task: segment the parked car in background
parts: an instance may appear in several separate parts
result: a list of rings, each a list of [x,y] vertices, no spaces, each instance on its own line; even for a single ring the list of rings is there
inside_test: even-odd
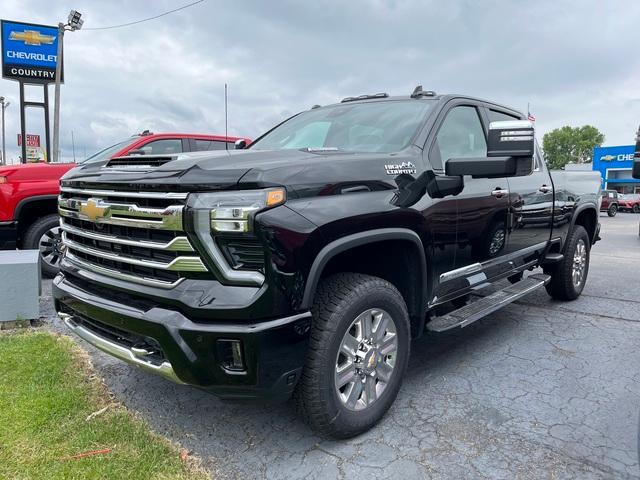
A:
[[[619,199],[618,192],[614,190],[601,190],[601,196],[602,200],[600,208],[600,212],[607,212],[609,217],[613,217],[617,214],[619,207]]]
[[[85,160],[77,163],[41,163],[0,166],[0,249],[39,249],[41,253],[41,266],[43,274],[52,277],[57,273],[63,247],[61,242],[57,206],[60,178],[68,171],[81,163],[101,163],[115,157],[131,155],[168,155],[186,152],[233,149],[236,141],[241,139],[249,142],[244,138],[212,135],[171,133],[155,134],[147,130],[101,150]]]
[[[634,213],[640,213],[640,194],[619,194],[618,197],[619,204],[618,209],[621,211],[630,211]]]

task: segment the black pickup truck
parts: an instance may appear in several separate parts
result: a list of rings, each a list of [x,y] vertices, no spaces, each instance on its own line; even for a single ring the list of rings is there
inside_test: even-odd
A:
[[[587,278],[590,248],[598,240],[599,177],[593,172],[549,172],[535,143],[533,125],[518,111],[493,103],[460,95],[440,95],[417,87],[411,95],[394,97],[383,94],[350,97],[337,104],[312,108],[281,123],[245,148],[241,141],[235,150],[163,157],[125,157],[74,168],[62,180],[59,209],[66,252],[54,284],[55,306],[65,324],[86,341],[127,362],[180,383],[194,385],[226,399],[294,399],[304,418],[318,433],[346,438],[370,428],[383,416],[396,397],[408,363],[411,338],[465,326],[541,287],[556,299],[573,300],[581,294]],[[540,273],[523,275],[541,266]]]

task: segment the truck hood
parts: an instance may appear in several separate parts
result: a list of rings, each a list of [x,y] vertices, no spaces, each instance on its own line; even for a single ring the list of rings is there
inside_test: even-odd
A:
[[[0,176],[12,178],[10,180],[27,180],[34,179],[45,180],[62,176],[65,172],[77,165],[73,163],[48,163],[40,162],[34,163],[11,165],[4,165],[0,166]]]
[[[86,182],[93,184],[126,184],[130,187],[142,190],[146,188],[166,188],[177,191],[201,191],[240,188],[264,188],[272,186],[283,186],[297,197],[316,195],[321,192],[330,193],[338,185],[365,185],[370,190],[397,188],[393,180],[396,174],[390,174],[388,165],[415,164],[418,151],[411,148],[397,154],[355,153],[297,150],[264,151],[258,150],[240,150],[190,153],[178,155],[175,160],[154,168],[118,167],[106,167],[102,164],[96,165],[82,165],[68,172],[63,178],[63,183],[81,186]]]

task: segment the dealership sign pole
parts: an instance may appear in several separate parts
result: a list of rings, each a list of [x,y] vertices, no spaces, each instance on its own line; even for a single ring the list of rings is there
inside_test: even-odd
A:
[[[59,128],[60,106],[60,92],[61,62],[56,62],[56,75],[54,95],[54,131],[53,162],[59,162]],[[59,23],[58,28],[57,58],[62,58],[62,50],[65,30],[69,29],[71,31],[79,30],[82,26],[81,14],[72,9],[69,15],[67,24]]]

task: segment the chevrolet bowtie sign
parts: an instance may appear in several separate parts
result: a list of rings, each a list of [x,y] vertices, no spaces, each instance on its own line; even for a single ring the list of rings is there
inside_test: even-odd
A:
[[[47,83],[54,82],[57,57],[58,27],[2,20],[1,24],[2,56],[2,66],[3,78],[14,79],[29,83]]]

